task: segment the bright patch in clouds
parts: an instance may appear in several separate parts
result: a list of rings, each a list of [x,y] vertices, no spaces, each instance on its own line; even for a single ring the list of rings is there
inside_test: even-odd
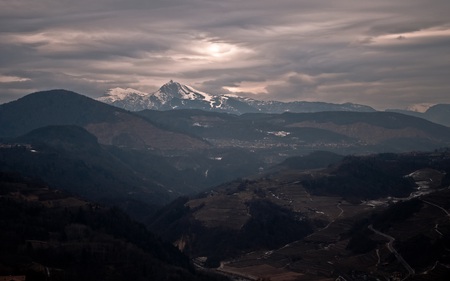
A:
[[[233,48],[231,45],[222,43],[212,43],[205,49],[207,49],[207,53],[214,57],[222,57],[227,55],[231,55],[233,52]]]
[[[220,62],[245,59],[246,56],[252,53],[252,51],[246,48],[231,44],[231,43],[220,42],[216,42],[212,40],[205,40],[199,44],[199,45],[195,50],[200,54],[201,58],[205,59],[211,62]]]
[[[426,42],[427,40],[431,40],[441,38],[445,38],[450,39],[450,27],[448,27],[443,29],[439,28],[426,29],[410,32],[392,34],[382,35],[372,39],[377,44],[396,44],[405,43],[403,44],[411,43]]]
[[[267,94],[266,87],[267,84],[262,82],[244,82],[239,85],[240,86],[232,87],[227,86],[223,87],[223,88],[231,92],[236,94],[243,93],[252,93],[261,95],[262,94]],[[258,97],[261,98],[265,98],[262,96]]]
[[[0,83],[4,83],[19,82],[29,81],[31,79],[27,78],[20,77],[14,76],[0,76]]]

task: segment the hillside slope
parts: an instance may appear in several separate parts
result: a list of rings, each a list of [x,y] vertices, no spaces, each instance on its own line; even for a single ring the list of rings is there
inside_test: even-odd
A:
[[[168,150],[180,150],[205,148],[209,145],[201,140],[176,132],[161,129],[142,118],[126,111],[97,101],[76,93],[64,90],[50,90],[31,94],[12,102],[0,105],[0,137],[16,137],[38,128],[51,125],[75,125],[83,127],[96,136],[101,144],[123,146],[135,148],[144,148]]]
[[[81,127],[69,125],[43,127],[32,131],[27,134],[17,138],[6,140],[0,142],[0,172],[14,172],[35,178],[39,178],[53,187],[60,187],[72,193],[97,201],[120,206],[135,218],[143,220],[150,215],[157,207],[165,204],[179,196],[197,193],[209,187],[231,180],[257,172],[261,161],[256,155],[242,150],[195,151],[179,153],[172,155],[163,155],[159,152],[104,145],[99,144],[96,137]]]
[[[133,221],[117,208],[107,208],[66,194],[49,188],[33,180],[24,178],[14,174],[0,173],[0,221],[3,226],[0,230],[0,276],[24,275],[27,280],[123,280],[211,280],[223,280],[222,278],[197,272],[185,257],[171,245],[162,242],[146,230],[144,226]]]
[[[390,111],[397,112],[408,115],[419,117],[430,121],[439,124],[449,127],[450,127],[450,104],[437,104],[429,108],[424,112],[420,112],[405,110],[397,110],[393,109],[388,111]]]
[[[316,150],[332,151],[341,154],[389,152],[404,152],[414,150],[431,150],[436,148],[445,147],[450,144],[450,128],[419,118],[391,112],[322,112],[314,113],[252,114],[235,115],[194,110],[154,111],[147,110],[137,113],[162,127],[183,132],[203,138],[216,147],[238,147],[255,151],[263,155],[267,155],[267,161],[280,161],[285,160],[276,155],[294,156]]]
[[[438,259],[441,273],[424,277],[424,280],[443,280],[433,278],[447,274],[448,257],[444,251],[431,250],[427,259],[420,259],[421,250],[413,248],[415,239],[424,245],[428,243],[438,248],[450,234],[449,222],[445,212],[434,206],[436,212],[429,213],[432,203],[448,210],[450,178],[450,154],[447,150],[433,153],[382,154],[363,156],[348,156],[337,162],[334,155],[323,155],[335,163],[319,169],[316,163],[310,163],[315,169],[310,169],[303,163],[298,166],[287,163],[258,178],[230,182],[193,198],[179,199],[160,211],[149,223],[151,229],[177,246],[191,257],[219,270],[254,278],[279,278],[283,280],[303,276],[309,280],[320,280],[342,276],[349,280],[358,280],[366,275],[374,280],[378,278],[391,278],[399,271],[403,277],[409,274],[384,245],[385,238],[379,237],[368,228],[371,223],[377,231],[387,232],[398,239],[398,251],[406,254],[405,259],[413,264],[418,274],[431,269]],[[359,255],[368,254],[359,262]],[[381,258],[377,266],[377,251]],[[440,235],[433,227],[437,224]],[[303,162],[296,158],[295,163]]]

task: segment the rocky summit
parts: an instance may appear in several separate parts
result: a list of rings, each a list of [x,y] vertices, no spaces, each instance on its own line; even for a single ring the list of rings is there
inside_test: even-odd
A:
[[[146,109],[160,110],[183,109],[199,109],[209,111],[239,114],[260,112],[265,113],[300,112],[341,111],[372,112],[376,110],[368,106],[350,103],[336,104],[321,102],[310,102],[300,101],[292,102],[270,101],[265,101],[233,95],[222,95],[212,94],[200,91],[190,86],[179,83],[172,80],[162,86],[158,91],[147,94],[143,92],[129,88],[125,89],[121,88],[110,89],[106,94],[97,100],[132,111],[138,111]]]

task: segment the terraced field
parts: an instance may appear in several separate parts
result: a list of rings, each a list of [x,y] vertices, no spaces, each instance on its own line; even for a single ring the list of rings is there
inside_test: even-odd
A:
[[[327,168],[310,170],[280,169],[257,177],[230,182],[182,203],[176,208],[184,211],[175,215],[168,211],[169,216],[162,216],[158,221],[170,223],[154,225],[156,230],[169,228],[176,229],[183,227],[190,231],[178,234],[188,246],[181,248],[193,258],[202,260],[205,267],[217,267],[219,271],[240,276],[246,280],[363,280],[409,279],[430,280],[450,268],[450,256],[447,252],[450,247],[450,189],[446,186],[449,181],[446,171],[450,171],[450,155],[422,155],[419,162],[411,162],[412,155],[390,155],[350,157],[341,163]],[[397,186],[404,190],[399,194]],[[443,161],[442,168],[438,165],[439,161]]]
[[[426,268],[417,268],[416,273],[413,277],[396,258],[387,246],[388,239],[373,232],[367,232],[367,240],[374,242],[374,248],[364,253],[356,254],[349,249],[350,238],[347,233],[357,221],[369,211],[381,211],[386,207],[369,207],[364,204],[354,205],[331,198],[327,199],[310,195],[303,189],[297,186],[296,189],[298,198],[291,196],[292,201],[299,199],[296,204],[288,205],[293,208],[297,205],[302,210],[308,209],[312,215],[309,205],[315,207],[315,212],[324,212],[317,218],[328,219],[329,223],[324,227],[316,231],[305,238],[274,250],[254,252],[225,263],[220,269],[245,276],[251,276],[255,281],[259,278],[265,278],[269,280],[335,280],[336,276],[346,276],[347,280],[354,278],[394,278],[411,278],[411,280],[437,280],[450,272],[448,264],[442,264],[438,261],[434,261]],[[407,219],[390,227],[387,232],[399,241],[394,243],[394,247],[399,248],[405,259],[414,262],[403,245],[423,235],[432,241],[438,240],[449,234],[450,226],[450,220],[443,210],[433,205],[422,202],[420,209]],[[446,206],[450,194],[450,190],[442,190],[438,193],[425,196],[422,200],[438,205]],[[290,188],[295,186],[283,186],[275,195],[279,197]],[[320,202],[317,206],[309,202]],[[353,276],[348,274],[353,271]]]

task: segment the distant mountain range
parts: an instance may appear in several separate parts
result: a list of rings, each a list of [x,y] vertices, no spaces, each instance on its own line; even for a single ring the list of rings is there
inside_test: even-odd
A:
[[[106,103],[132,111],[138,111],[146,109],[160,110],[183,109],[199,109],[208,111],[232,113],[236,114],[253,113],[313,112],[324,111],[347,111],[370,112],[376,111],[368,106],[350,103],[338,104],[319,102],[310,102],[298,101],[292,102],[264,101],[232,95],[215,95],[199,91],[190,86],[181,84],[177,82],[171,81],[162,86],[159,90],[153,93],[146,93],[129,88],[125,89],[119,88],[110,89],[105,96],[98,98],[98,100]]]
[[[115,88],[111,89],[103,96],[97,99],[102,102],[131,111],[140,111],[148,109],[153,110],[190,109],[198,109],[207,111],[238,114],[253,113],[282,113],[286,112],[299,113],[308,113],[330,111],[365,112],[375,112],[376,110],[369,106],[365,105],[350,103],[336,104],[332,103],[297,101],[291,102],[269,101],[258,100],[246,97],[242,97],[235,95],[215,95],[197,90],[190,86],[178,83],[172,80],[164,85],[157,91],[152,93],[147,93],[130,88]],[[431,107],[424,113],[411,110],[391,109],[385,111],[395,112],[418,117],[446,126],[450,127],[450,104],[438,104]]]
[[[419,117],[430,121],[435,123],[444,125],[448,127],[450,127],[450,104],[439,104],[432,106],[429,108],[424,112],[419,112],[407,110],[397,110],[399,109],[386,110],[389,111],[396,112],[408,115]]]
[[[327,151],[343,154],[364,154],[378,152],[402,152],[414,150],[429,150],[450,146],[450,128],[417,117],[391,112],[356,112],[340,111],[308,113],[288,113],[278,114],[260,113],[232,114],[193,109],[130,112],[66,90],[52,90],[33,93],[15,101],[0,105],[0,171],[17,172],[31,177],[40,178],[47,183],[98,201],[120,205],[135,217],[140,218],[148,216],[142,211],[168,202],[179,195],[191,194],[236,178],[257,174],[291,156],[299,156],[318,150]]]
[[[194,259],[197,266],[221,266],[218,270],[252,279],[291,280],[304,277],[309,280],[378,280],[418,277],[410,280],[440,280],[449,273],[449,242],[450,151],[441,147],[450,147],[450,128],[418,117],[394,112],[329,111],[304,113],[266,113],[262,111],[239,114],[210,110],[229,106],[231,98],[211,96],[172,82],[152,97],[172,110],[146,110],[131,112],[63,89],[33,93],[13,102],[0,105],[0,207],[5,215],[0,220],[7,226],[1,235],[0,275],[8,275],[15,268],[26,270],[32,261],[55,273],[76,273],[79,267],[92,272],[134,272],[139,271],[149,280],[212,280],[199,275],[177,255],[169,254],[155,253],[152,240],[140,239],[147,234],[118,212],[70,198],[49,188],[57,188],[96,202],[120,207],[134,218],[147,223],[151,229]],[[178,266],[183,267],[179,278],[150,278],[144,263],[133,263],[133,257],[145,261],[154,256],[171,272]],[[203,109],[171,109],[175,103],[195,105],[197,100],[203,100]],[[430,108],[429,116],[446,113],[446,105]],[[134,274],[123,278],[110,277],[103,280],[146,279]],[[413,269],[405,266],[392,249],[393,246]],[[167,93],[172,88],[179,96],[170,100]],[[257,108],[233,97],[242,107]],[[176,196],[198,194],[194,198],[181,197],[170,203]],[[102,263],[88,263],[99,254]],[[112,246],[120,239],[122,247]],[[180,263],[169,261],[180,258]]]
[[[163,129],[158,127],[141,117],[122,109],[99,102],[85,96],[66,90],[49,90],[30,94],[13,102],[0,105],[0,137],[17,137],[38,128],[51,125],[75,125],[83,127],[97,137],[100,144],[122,146],[134,148],[147,148],[155,150],[168,150],[202,148],[209,147],[207,143],[197,138]]]
[[[392,112],[344,112],[340,111],[307,113],[293,113],[287,112],[282,114],[250,113],[239,115],[193,110],[177,110],[165,111],[145,110],[137,113],[158,126],[196,136],[205,140],[217,148],[239,147],[248,151],[255,151],[269,162],[275,162],[283,160],[287,156],[293,156],[316,150],[326,150],[344,154],[380,152],[402,152],[414,150],[429,150],[434,148],[445,147],[450,144],[450,128],[420,118]]]

